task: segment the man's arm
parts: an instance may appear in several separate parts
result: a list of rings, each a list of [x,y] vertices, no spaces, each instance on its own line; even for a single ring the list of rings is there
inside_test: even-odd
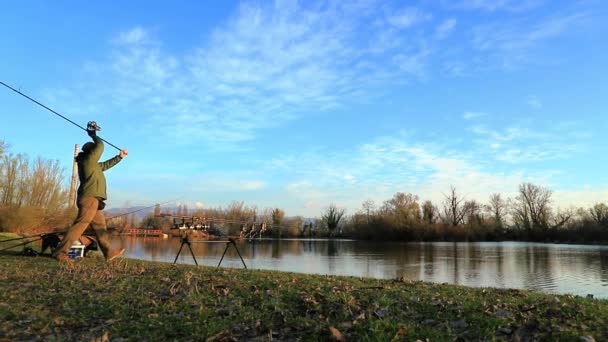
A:
[[[121,150],[119,154],[119,155],[116,156],[106,161],[102,162],[99,163],[101,169],[104,171],[114,166],[120,162],[124,157],[128,155],[128,152],[125,150]]]
[[[104,149],[104,145],[102,140],[98,137],[95,135],[90,135],[95,145],[91,151],[90,153],[92,160],[98,161],[101,157],[103,153]]]

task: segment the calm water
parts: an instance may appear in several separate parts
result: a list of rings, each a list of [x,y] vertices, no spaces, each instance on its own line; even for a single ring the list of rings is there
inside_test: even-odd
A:
[[[608,246],[541,244],[516,242],[448,243],[395,243],[342,240],[263,240],[252,242],[237,242],[238,247],[248,267],[254,269],[264,269],[308,273],[384,278],[403,278],[440,283],[446,282],[471,286],[482,286],[529,289],[553,293],[568,293],[582,295],[592,294],[596,297],[608,298]],[[176,238],[163,239],[151,238],[121,238],[113,242],[127,248],[126,257],[163,262],[173,262],[180,246],[180,240]],[[225,243],[192,242],[192,248],[199,264],[216,266],[225,248]],[[232,245],[222,263],[223,267],[243,268],[241,262]],[[178,263],[195,264],[186,245],[178,259]]]

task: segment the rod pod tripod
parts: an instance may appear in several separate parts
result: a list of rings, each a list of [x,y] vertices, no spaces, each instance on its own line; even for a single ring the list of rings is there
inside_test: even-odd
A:
[[[188,248],[194,260],[196,266],[198,266],[198,264],[196,258],[194,254],[191,246],[191,242],[187,233],[188,232],[181,233],[180,231],[180,237],[181,245],[176,256],[173,264],[176,264],[178,258],[185,244]]]
[[[189,249],[194,261],[196,266],[198,266],[197,261],[192,249],[190,240],[187,232],[181,233],[180,231],[180,238],[181,244],[180,248],[177,253],[173,264],[176,264],[178,258],[184,246],[186,244]],[[217,266],[219,268],[227,252],[228,248],[232,245],[236,251],[245,269],[248,269],[241,254],[233,238],[228,238],[228,241],[207,241],[210,242],[225,242],[226,246],[224,250],[221,258]]]
[[[230,245],[233,245],[235,250],[236,250],[239,257],[242,262],[245,269],[247,269],[247,267],[237,246],[234,239],[232,238],[228,238],[228,241],[226,242],[226,246],[217,267],[219,267]]]

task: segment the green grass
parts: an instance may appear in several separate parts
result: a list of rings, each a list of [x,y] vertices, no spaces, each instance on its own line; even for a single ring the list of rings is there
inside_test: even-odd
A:
[[[429,340],[433,341],[525,339],[578,341],[579,336],[593,336],[597,340],[608,339],[608,301],[570,296],[556,296],[526,291],[473,288],[417,282],[402,279],[382,280],[263,271],[175,265],[119,258],[108,265],[99,257],[90,257],[66,265],[49,258],[2,255],[0,259],[0,323],[0,340],[105,340],[200,340],[226,341],[241,340],[341,340],[360,341]]]

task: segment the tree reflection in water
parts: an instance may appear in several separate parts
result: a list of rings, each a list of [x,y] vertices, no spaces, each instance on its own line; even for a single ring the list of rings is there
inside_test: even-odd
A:
[[[419,243],[309,239],[264,239],[253,242],[239,240],[237,244],[249,268],[268,269],[295,272],[343,275],[382,278],[394,278],[403,277],[407,279],[454,283],[472,286],[482,286],[532,289],[549,292],[570,293],[581,295],[593,294],[597,297],[608,297],[608,246],[561,245],[514,242],[455,243],[451,242]],[[112,244],[127,248],[125,256],[156,261],[172,262],[181,243],[177,238],[162,239],[122,238],[116,236]],[[215,267],[226,245],[220,244],[193,243],[193,249],[199,263]],[[227,252],[224,267],[241,267],[237,253],[231,248]],[[194,263],[189,255],[179,260],[180,263]]]

